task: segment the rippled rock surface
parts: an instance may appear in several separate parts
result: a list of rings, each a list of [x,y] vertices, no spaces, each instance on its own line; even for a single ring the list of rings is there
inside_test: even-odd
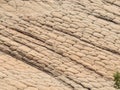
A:
[[[113,75],[116,71],[120,71],[120,0],[0,0],[0,83],[0,90],[115,90],[114,85],[113,79]]]

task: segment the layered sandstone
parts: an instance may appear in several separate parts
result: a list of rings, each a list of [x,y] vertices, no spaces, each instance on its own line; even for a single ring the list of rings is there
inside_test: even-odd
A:
[[[0,75],[6,75],[0,78],[1,82],[4,82],[0,86],[0,90],[10,90],[9,87],[11,87],[11,90],[73,90],[116,90],[113,86],[113,75],[116,71],[120,71],[120,25],[120,0],[1,0],[0,3],[0,51],[3,53],[0,55],[1,67]],[[18,84],[14,85],[11,84],[11,79],[14,82],[22,83],[23,86],[25,86],[24,88],[20,87],[20,89]],[[5,69],[5,73],[2,69]],[[16,73],[18,76],[17,78]],[[18,64],[21,63],[21,65]]]

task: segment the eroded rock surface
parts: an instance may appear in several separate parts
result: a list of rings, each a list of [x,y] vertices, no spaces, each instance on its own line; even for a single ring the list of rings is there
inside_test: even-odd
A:
[[[46,85],[48,85],[43,88],[48,88],[48,90],[116,90],[113,86],[114,82],[113,81],[113,75],[116,71],[120,71],[120,11],[120,0],[1,0],[0,3],[0,51],[6,53],[0,57],[1,62],[3,61],[1,68],[5,65],[8,61],[18,67],[22,67],[16,64],[16,58],[17,62],[21,62],[24,66],[28,66],[35,69],[39,73],[33,72],[28,68],[31,71],[26,75],[22,76],[23,72],[19,71],[18,74],[24,82],[29,84],[29,81],[25,81],[27,77],[38,85],[31,83],[36,87],[27,86],[23,89],[26,90],[41,90],[40,83],[37,83],[38,81]],[[0,78],[4,82],[3,84],[9,87],[13,87],[6,80],[6,78]],[[17,71],[17,68],[13,68],[12,64],[7,64],[6,68],[9,67],[12,69],[9,71]],[[12,76],[7,77],[8,79],[15,78],[17,81],[17,77],[11,72]],[[33,76],[38,74],[39,78],[34,77],[32,78],[29,77],[29,73]],[[44,73],[47,78],[42,76],[41,73]],[[10,69],[5,68],[7,72]],[[53,81],[51,86],[49,82]],[[41,78],[43,78],[43,82],[41,82]],[[6,59],[10,57],[10,60]],[[19,88],[15,87],[15,90]],[[25,69],[26,73],[28,71]],[[44,81],[45,80],[49,81]]]
[[[58,81],[54,78],[47,74],[35,68],[30,66],[30,65],[25,64],[25,63],[18,60],[4,53],[0,53],[0,67],[1,65],[0,70],[0,90],[71,90],[69,86],[68,87],[62,84],[62,82]]]

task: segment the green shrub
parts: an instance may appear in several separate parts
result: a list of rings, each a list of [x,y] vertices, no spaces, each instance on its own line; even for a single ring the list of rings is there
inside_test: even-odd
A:
[[[114,82],[115,80],[114,86],[115,88],[120,89],[120,73],[118,72],[117,71],[114,75]]]

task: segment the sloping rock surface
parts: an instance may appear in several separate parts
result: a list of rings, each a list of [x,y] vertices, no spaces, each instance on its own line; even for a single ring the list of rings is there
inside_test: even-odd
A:
[[[62,90],[116,90],[113,86],[113,75],[116,71],[120,71],[120,0],[0,0],[0,49],[1,53],[0,58],[1,65],[0,66],[0,81],[3,83],[0,83],[0,90]]]

